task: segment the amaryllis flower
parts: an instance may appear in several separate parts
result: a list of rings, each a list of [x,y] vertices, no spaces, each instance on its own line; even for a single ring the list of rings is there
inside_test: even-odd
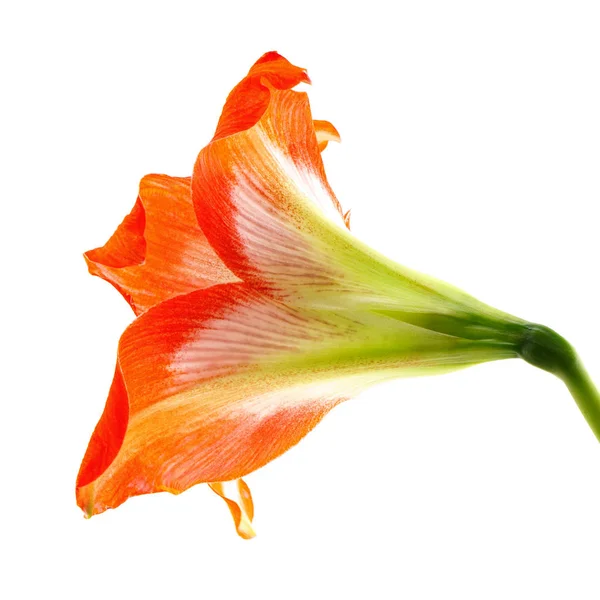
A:
[[[204,482],[227,501],[240,536],[252,537],[252,496],[242,477],[268,463],[302,439],[334,406],[376,383],[395,377],[448,372],[487,361],[520,357],[561,377],[568,385],[596,435],[600,437],[600,399],[572,348],[552,330],[503,313],[444,283],[394,263],[360,242],[350,233],[348,217],[327,182],[320,153],[328,141],[340,139],[331,123],[313,120],[306,93],[292,90],[300,82],[309,82],[307,73],[273,51],[261,57],[228,96],[213,140],[199,153],[191,179],[149,174],[142,180],[136,205],[104,247],[86,253],[89,270],[117,287],[138,316],[121,337],[115,373],[105,408],[93,434],[79,472],[76,488],[78,504],[88,516],[116,507],[132,496],[162,491],[177,493]]]

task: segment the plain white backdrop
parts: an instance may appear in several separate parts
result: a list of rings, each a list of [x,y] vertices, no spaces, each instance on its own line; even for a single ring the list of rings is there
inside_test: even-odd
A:
[[[345,208],[352,208],[353,233],[399,262],[446,280],[500,309],[554,327],[575,345],[596,382],[600,383],[599,259],[600,143],[600,10],[597,2],[290,2],[258,0],[246,2],[91,3],[37,2],[6,3],[0,11],[1,82],[2,274],[1,533],[3,552],[0,592],[4,598],[218,598],[597,599],[600,595],[600,447],[560,381],[517,360],[491,364],[441,377],[398,381],[377,388],[337,408],[296,448],[246,479],[255,495],[257,539],[238,540],[225,504],[203,485],[176,497],[166,494],[138,497],[87,522],[74,503],[74,480],[88,439],[105,403],[119,337],[133,314],[108,283],[88,276],[81,252],[104,243],[134,202],[140,177],[151,172],[189,176],[198,150],[210,140],[226,95],[260,55],[273,48],[310,73],[313,115],[334,122],[344,141],[326,150],[328,177]]]

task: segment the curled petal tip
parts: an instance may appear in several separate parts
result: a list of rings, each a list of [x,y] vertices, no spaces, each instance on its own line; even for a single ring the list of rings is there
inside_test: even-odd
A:
[[[313,124],[317,141],[318,147],[321,152],[325,149],[330,141],[341,142],[341,138],[339,133],[335,127],[329,121],[319,120],[314,120]]]
[[[344,222],[347,228],[350,229],[351,213],[351,209],[349,209],[349,210],[345,212],[343,216]]]
[[[226,502],[233,518],[237,533],[242,539],[250,539],[257,536],[252,524],[254,514],[254,510],[252,496],[249,488],[243,479],[239,479],[235,482],[219,482],[209,483],[209,487]]]
[[[276,60],[284,59],[285,60],[283,56],[276,51],[272,50],[274,51],[269,51],[264,54],[257,60],[255,64],[259,64]]]
[[[282,66],[285,65],[283,68],[289,69],[297,71],[299,80],[308,84],[313,84],[306,70],[307,69],[295,67],[284,57],[276,51],[269,51],[261,56],[254,64],[253,68],[258,65],[262,65],[270,62],[279,61]]]
[[[315,129],[315,133],[319,142],[323,140],[341,142],[341,137],[339,132],[331,122],[324,120],[313,120],[313,125]]]

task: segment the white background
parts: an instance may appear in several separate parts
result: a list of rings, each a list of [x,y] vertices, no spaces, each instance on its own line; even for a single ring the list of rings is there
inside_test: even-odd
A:
[[[336,409],[296,448],[246,479],[255,494],[257,539],[238,540],[225,504],[203,485],[176,497],[165,494],[140,497],[87,522],[74,503],[74,481],[87,441],[101,412],[112,375],[117,339],[133,314],[109,284],[88,275],[81,253],[104,242],[136,200],[138,180],[148,172],[189,175],[197,152],[210,140],[226,95],[261,54],[274,48],[311,74],[313,116],[334,122],[344,141],[327,149],[325,158],[330,180],[345,208],[353,208],[353,233],[400,262],[446,280],[501,309],[555,328],[576,346],[596,381],[600,383],[599,258],[600,142],[600,15],[597,2],[293,2],[6,3],[0,14],[1,75],[2,267],[1,535],[3,552],[0,594],[7,598],[216,598],[597,599],[600,595],[600,447],[560,381],[517,360],[487,365],[447,376],[401,381],[381,386]]]

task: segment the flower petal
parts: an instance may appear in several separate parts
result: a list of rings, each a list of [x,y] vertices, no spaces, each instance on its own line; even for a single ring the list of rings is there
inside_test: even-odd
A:
[[[317,135],[323,143],[329,139],[340,139],[337,130],[327,121],[312,121],[305,95],[288,90],[302,81],[309,81],[304,69],[296,67],[275,52],[265,54],[251,69],[247,76],[233,90],[227,98],[213,141],[199,155],[193,177],[194,202],[199,222],[217,252],[225,262],[232,260],[230,267],[244,281],[248,270],[239,264],[239,251],[230,256],[231,246],[240,242],[235,222],[230,222],[235,212],[235,202],[227,197],[238,172],[242,175],[247,166],[259,179],[263,175],[269,176],[268,167],[262,168],[261,141],[273,141],[275,151],[284,153],[298,151],[297,160],[307,165],[305,186],[318,193],[312,197],[340,224],[344,226],[344,212],[327,183],[320,157]],[[253,139],[249,132],[261,133],[268,138],[266,127],[271,121],[274,100],[284,98],[278,114],[285,122],[278,139],[274,134],[272,140]],[[273,194],[285,203],[285,196],[280,194],[288,189],[286,173],[279,174],[274,171]],[[266,219],[266,226],[272,225],[268,214],[254,214],[255,219]],[[298,96],[304,98],[304,104],[296,110],[293,100]],[[291,170],[299,169],[292,158]],[[231,234],[235,235],[232,240],[221,239]],[[222,222],[226,227],[217,227]]]
[[[218,482],[209,484],[210,488],[217,494],[224,499],[228,506],[232,515],[238,534],[245,539],[250,539],[256,535],[252,525],[254,510],[252,496],[249,488],[243,479],[239,479],[234,482]],[[234,485],[236,489],[232,489]]]
[[[228,267],[239,277],[266,291],[285,288],[287,282],[297,287],[311,283],[313,279],[339,278],[326,268],[330,260],[315,243],[320,234],[326,235],[323,214],[329,214],[332,219],[345,228],[342,210],[326,180],[306,95],[298,92],[270,90],[271,98],[268,108],[258,123],[251,128],[212,142],[200,153],[194,171],[192,191],[197,218],[210,243]]]
[[[313,120],[313,124],[318,145],[318,149],[322,152],[327,146],[329,141],[333,141],[340,142],[341,140],[339,133],[335,127],[330,122],[321,120]]]
[[[349,213],[344,213],[327,181],[319,149],[317,130],[326,129],[318,123],[315,129],[306,93],[271,86],[267,78],[262,78],[260,86],[255,79],[245,80],[234,93],[241,111],[253,104],[252,98],[259,97],[262,114],[258,119],[259,110],[252,112],[251,118],[233,117],[230,110],[225,110],[220,122],[221,129],[210,144],[199,153],[192,178],[192,196],[199,224],[218,255],[233,273],[263,293],[296,305],[362,307],[462,316],[476,312],[485,318],[515,320],[511,316],[491,308],[455,287],[397,264],[376,252],[350,235],[347,229]],[[235,127],[226,127],[228,118],[235,122]],[[249,97],[243,102],[240,98],[244,93]]]
[[[77,487],[84,487],[99,477],[109,466],[119,452],[126,430],[129,417],[129,400],[119,364],[117,366],[106,404],[102,415],[92,435],[82,462],[77,479]],[[87,513],[91,517],[91,506],[80,506]]]
[[[366,313],[347,316],[340,313],[289,307],[258,293],[246,284],[236,283],[215,286],[165,301],[138,317],[124,333],[119,344],[118,365],[109,400],[86,453],[77,482],[77,502],[89,516],[119,505],[131,496],[160,491],[179,492],[201,482],[214,483],[238,479],[276,458],[304,437],[335,405],[375,383],[396,376],[444,372],[484,361],[515,356],[514,350],[484,341],[468,341],[430,331],[382,314]]]
[[[104,246],[84,253],[90,272],[110,282],[130,304],[136,314],[140,314],[155,304],[172,297],[216,284],[237,281],[236,277],[227,269],[212,249],[198,225],[191,201],[190,178],[177,178],[164,175],[148,175],[140,181],[139,195],[133,209]]]
[[[283,57],[276,52],[272,51],[265,54],[252,66],[247,76],[233,88],[227,99],[217,126],[214,140],[229,136],[252,127],[261,118],[269,103],[270,97],[270,88],[282,90],[290,89],[302,82],[311,83],[306,70],[293,65]]]

